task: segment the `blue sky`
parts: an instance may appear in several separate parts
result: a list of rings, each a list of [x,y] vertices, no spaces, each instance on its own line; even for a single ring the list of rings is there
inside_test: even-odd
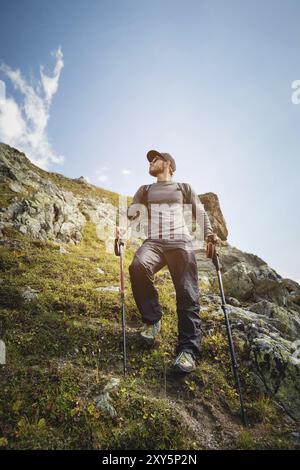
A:
[[[160,0],[54,0],[50,2],[31,0],[0,0],[1,27],[0,32],[0,78],[6,84],[6,95],[12,105],[10,119],[20,119],[16,126],[22,142],[34,142],[35,147],[27,155],[48,169],[72,177],[86,176],[93,184],[124,194],[133,195],[139,186],[154,181],[148,173],[146,152],[152,148],[171,153],[176,158],[177,170],[173,179],[191,183],[198,193],[213,192],[217,194],[229,229],[229,243],[245,251],[258,255],[283,276],[300,280],[299,229],[299,199],[300,105],[292,102],[292,82],[300,79],[300,1]],[[32,120],[24,115],[24,82],[36,91],[37,100]],[[2,140],[13,127],[2,117]],[[22,75],[23,93],[16,81],[17,68]],[[42,63],[44,82],[39,74]],[[17,132],[11,138],[14,144]]]

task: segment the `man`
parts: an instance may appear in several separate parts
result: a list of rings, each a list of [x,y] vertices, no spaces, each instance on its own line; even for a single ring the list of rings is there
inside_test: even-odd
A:
[[[135,194],[131,205],[127,211],[127,218],[132,221],[141,213],[137,209],[141,203],[148,208],[149,219],[148,230],[148,236],[136,252],[132,262],[129,267],[129,271],[132,290],[135,301],[145,325],[140,334],[142,339],[149,344],[153,344],[161,328],[161,321],[162,313],[158,298],[158,293],[154,285],[154,275],[167,264],[176,292],[176,302],[178,321],[178,342],[174,367],[180,371],[186,373],[193,371],[196,366],[195,361],[199,355],[201,339],[201,331],[198,277],[197,265],[190,232],[186,226],[183,211],[184,196],[177,183],[172,180],[172,176],[176,169],[175,159],[169,154],[152,150],[147,153],[147,158],[150,164],[149,173],[158,179],[148,189],[145,202],[145,187],[141,186]],[[204,240],[217,243],[221,240],[213,233],[209,219],[194,190],[188,185],[190,189],[189,193],[190,203],[200,229],[204,232]],[[116,236],[120,237],[122,228],[117,227]]]

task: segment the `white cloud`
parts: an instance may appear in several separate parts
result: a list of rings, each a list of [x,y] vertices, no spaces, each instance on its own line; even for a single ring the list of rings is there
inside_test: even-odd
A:
[[[46,131],[47,125],[50,115],[50,108],[52,99],[58,88],[61,71],[64,65],[61,47],[52,54],[56,60],[53,74],[47,76],[44,72],[44,67],[40,65],[40,73],[41,77],[38,84],[35,88],[25,80],[19,70],[14,70],[4,63],[0,64],[0,73],[11,81],[15,90],[21,93],[21,102],[19,103],[12,97],[6,98],[5,102],[1,104],[0,113],[0,140],[25,152],[30,159],[38,165],[46,169],[53,163],[63,163],[64,158],[54,152],[48,138]]]
[[[6,137],[3,138],[4,142],[9,143],[13,141],[17,137],[19,138],[26,133],[26,126],[24,121],[22,117],[21,111],[16,103],[13,99],[7,98],[5,101],[5,108],[1,107],[0,112],[0,136],[4,135]]]
[[[131,174],[131,170],[125,169],[123,169],[122,172],[122,174],[126,176]]]
[[[63,55],[60,47],[59,49],[51,53],[56,58],[56,62],[53,75],[52,77],[48,76],[44,73],[44,67],[42,64],[40,67],[41,80],[42,84],[45,94],[46,101],[50,104],[53,96],[56,92],[58,88],[59,79],[63,66],[64,68]]]
[[[0,81],[0,106],[4,104],[5,102],[6,91],[5,82],[1,80]]]

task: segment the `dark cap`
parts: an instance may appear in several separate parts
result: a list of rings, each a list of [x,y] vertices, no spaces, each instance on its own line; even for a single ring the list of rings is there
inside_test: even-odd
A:
[[[150,150],[147,154],[147,158],[149,162],[151,162],[153,158],[157,156],[161,158],[166,161],[170,161],[171,163],[171,167],[174,173],[176,170],[176,164],[174,158],[168,153],[161,153],[155,150]]]

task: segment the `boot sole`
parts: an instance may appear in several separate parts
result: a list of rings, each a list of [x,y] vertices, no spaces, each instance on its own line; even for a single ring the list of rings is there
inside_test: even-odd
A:
[[[141,339],[143,343],[149,346],[154,345],[155,341],[155,339],[146,338],[141,335],[140,334],[140,339]]]
[[[192,372],[195,371],[196,367],[190,368],[192,369],[187,370],[179,365],[177,364],[173,364],[173,369],[178,372],[187,374]]]

